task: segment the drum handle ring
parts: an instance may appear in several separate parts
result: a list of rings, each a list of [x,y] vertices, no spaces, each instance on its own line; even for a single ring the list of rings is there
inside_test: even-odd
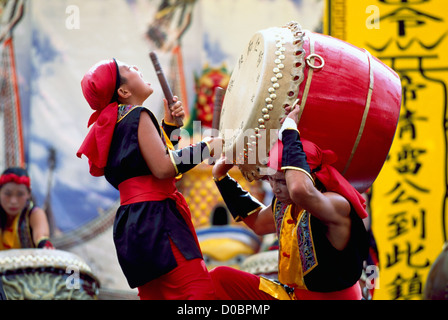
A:
[[[306,57],[306,62],[309,67],[315,69],[321,69],[324,67],[325,63],[324,59],[319,55],[314,53]],[[312,58],[316,58],[316,59],[320,60],[321,64],[317,66],[314,64],[312,64],[311,60]]]

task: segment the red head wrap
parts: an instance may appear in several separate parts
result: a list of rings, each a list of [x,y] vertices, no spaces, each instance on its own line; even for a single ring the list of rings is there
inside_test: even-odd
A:
[[[82,156],[82,154],[86,155],[89,160],[90,172],[93,176],[103,176],[106,164],[118,113],[118,104],[116,101],[116,92],[119,86],[119,75],[118,66],[115,60],[101,61],[92,67],[87,73],[81,81],[81,85],[84,96],[91,108],[95,111],[89,119],[88,126],[93,125],[86,137],[77,153],[78,158]]]
[[[332,150],[321,150],[318,146],[311,142],[301,138],[303,149],[307,156],[307,161],[310,169],[321,183],[323,184],[327,191],[338,193],[347,199],[351,204],[357,213],[362,219],[367,217],[368,215],[365,209],[365,200],[359,192],[331,165],[337,161],[337,156]],[[282,141],[278,140],[271,150],[269,160],[269,167],[281,172],[281,166],[283,147]]]
[[[30,178],[27,176],[19,176],[13,173],[8,173],[0,176],[0,186],[1,186],[5,184],[11,182],[18,184],[22,184],[30,188]]]

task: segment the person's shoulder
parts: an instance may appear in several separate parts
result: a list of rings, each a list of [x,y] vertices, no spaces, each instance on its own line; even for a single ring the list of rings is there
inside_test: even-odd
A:
[[[153,113],[149,108],[144,106],[137,105],[135,106],[134,106],[124,114],[123,114],[118,122],[122,122],[128,118],[127,120],[132,121],[130,122],[137,121],[140,119],[142,114],[146,114],[150,117],[153,122],[157,123],[157,119]]]
[[[145,106],[140,106],[136,107],[136,108],[140,114],[143,112],[148,113],[151,118],[152,119],[157,121],[157,120],[154,114],[150,109],[149,107]]]
[[[156,128],[160,135],[160,127],[157,119],[151,110],[147,107],[143,106],[139,106],[138,109],[138,115],[140,118],[142,114],[148,114],[152,122]]]
[[[43,208],[37,206],[33,206],[29,211],[29,218],[32,219],[40,219],[41,217],[45,217],[46,219],[46,213]]]

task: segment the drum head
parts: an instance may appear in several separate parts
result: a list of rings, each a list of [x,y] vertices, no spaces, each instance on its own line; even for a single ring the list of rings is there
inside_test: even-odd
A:
[[[303,42],[303,34],[299,24],[292,23],[282,28],[271,28],[257,32],[249,42],[246,49],[242,52],[233,72],[224,98],[220,121],[220,133],[225,142],[224,152],[228,160],[237,164],[248,181],[261,178],[265,172],[269,151],[277,139],[277,131],[280,126],[280,119],[285,115],[284,108],[294,103],[297,97],[300,84],[303,79],[303,73],[304,53],[302,48]]]

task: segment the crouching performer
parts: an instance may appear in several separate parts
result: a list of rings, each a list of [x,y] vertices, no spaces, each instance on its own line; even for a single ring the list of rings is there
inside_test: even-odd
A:
[[[215,287],[219,299],[303,299],[358,300],[362,298],[358,282],[368,250],[367,234],[362,219],[367,217],[363,198],[331,164],[336,161],[336,156],[333,152],[321,149],[310,141],[301,140],[297,125],[298,107],[288,115],[279,132],[279,140],[270,151],[269,166],[275,173],[267,177],[275,197],[267,208],[239,186],[237,182],[229,176],[228,172],[233,165],[226,163],[226,159],[222,157],[213,168],[213,176],[223,198],[235,220],[241,220],[259,235],[263,235],[276,232],[279,240],[278,282],[267,279],[242,271],[226,267],[218,267],[210,271]]]

